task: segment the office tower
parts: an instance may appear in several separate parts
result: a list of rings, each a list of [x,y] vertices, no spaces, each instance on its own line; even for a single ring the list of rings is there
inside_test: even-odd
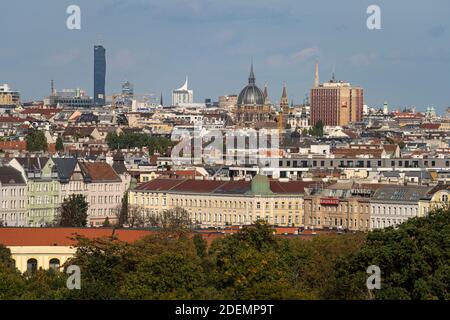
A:
[[[106,54],[105,48],[101,45],[95,45],[94,48],[94,106],[105,106],[105,91],[106,69]]]
[[[363,88],[351,86],[350,83],[341,81],[336,81],[333,74],[333,80],[319,85],[311,89],[311,125],[315,125],[320,120],[326,126],[345,126],[353,122],[363,121],[364,92]],[[318,74],[316,72],[316,78],[318,78]]]
[[[128,81],[127,81],[122,84],[122,95],[126,97],[133,98],[134,96],[134,88],[133,84],[132,84]]]

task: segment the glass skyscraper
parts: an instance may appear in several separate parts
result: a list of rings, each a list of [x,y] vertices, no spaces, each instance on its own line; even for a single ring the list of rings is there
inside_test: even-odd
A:
[[[97,106],[101,106],[105,105],[105,91],[106,69],[106,59],[105,48],[99,44],[94,47],[94,104]]]

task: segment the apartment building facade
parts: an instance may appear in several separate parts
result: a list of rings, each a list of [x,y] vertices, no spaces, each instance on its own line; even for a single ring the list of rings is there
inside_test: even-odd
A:
[[[27,222],[27,185],[25,180],[20,171],[10,166],[0,165],[0,221],[3,226],[25,226]]]
[[[421,199],[425,197],[430,190],[430,187],[414,186],[405,186],[399,187],[386,185],[380,188],[375,192],[370,201],[371,211],[371,220],[370,229],[380,229],[388,227],[395,227],[411,218],[416,217],[423,216],[419,210],[419,204]]]
[[[87,201],[89,203],[88,216],[88,223],[92,226],[101,226],[107,217],[112,224],[117,220],[117,216],[116,212],[120,207],[122,199],[129,187],[131,180],[131,176],[126,173],[120,175],[108,164],[104,162],[91,162],[79,161],[78,164],[82,174],[84,183],[83,190],[86,189]]]
[[[27,208],[28,214],[26,226],[37,227],[44,226],[53,222],[57,214],[60,204],[59,199],[60,185],[56,169],[55,164],[51,158],[43,157],[13,158],[9,164],[20,172],[25,177],[27,185]]]
[[[376,187],[372,185],[356,185],[351,182],[349,183],[339,183],[325,188],[319,187],[307,189],[304,199],[304,205],[305,217],[303,227],[310,229],[327,229],[342,230],[365,231],[369,230],[370,226],[370,199]]]

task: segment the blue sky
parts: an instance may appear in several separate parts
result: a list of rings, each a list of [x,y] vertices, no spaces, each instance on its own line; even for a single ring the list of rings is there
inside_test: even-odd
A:
[[[57,89],[81,87],[92,96],[93,78],[93,46],[100,38],[107,51],[107,95],[119,91],[123,80],[130,80],[138,93],[163,93],[166,102],[170,100],[170,91],[182,85],[186,74],[190,77],[190,86],[194,91],[194,99],[199,102],[209,97],[216,101],[219,95],[237,93],[247,82],[250,61],[253,56],[257,83],[261,88],[268,80],[271,100],[278,101],[281,94],[282,82],[286,80],[289,98],[300,103],[313,84],[314,62],[319,59],[321,81],[329,79],[334,67],[337,78],[365,88],[366,104],[380,106],[386,99],[392,107],[415,105],[420,110],[431,104],[441,110],[450,105],[450,2],[446,0],[412,1],[364,0],[328,1],[271,0],[235,0],[219,1],[197,0],[95,0],[42,0],[38,1],[16,0],[2,3],[2,17],[0,27],[3,32],[0,53],[0,83],[8,83],[21,92],[24,99],[41,99],[50,92],[50,80],[54,78]],[[382,30],[369,31],[366,26],[366,9],[371,3],[381,6]],[[68,30],[66,26],[66,8],[72,4],[80,5],[82,12],[82,30]]]

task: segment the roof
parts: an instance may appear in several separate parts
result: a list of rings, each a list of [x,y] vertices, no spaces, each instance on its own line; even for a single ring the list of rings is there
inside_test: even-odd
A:
[[[436,130],[440,128],[441,124],[439,123],[424,123],[420,125],[421,130],[422,129],[431,130]]]
[[[64,132],[63,135],[66,136],[70,136],[77,135],[83,137],[87,137],[91,135],[96,128],[94,127],[67,127]]]
[[[25,119],[22,119],[18,117],[10,116],[0,116],[0,123],[21,123],[25,121]]]
[[[384,171],[386,172],[382,172],[382,174],[384,177],[391,178],[399,178],[400,176],[400,175],[399,171]]]
[[[93,182],[107,181],[112,182],[121,182],[121,178],[118,175],[110,165],[104,162],[79,162],[81,170],[85,178],[89,179]]]
[[[55,164],[58,174],[59,178],[63,180],[69,180],[72,176],[77,163],[77,159],[75,158],[52,158],[52,159]]]
[[[385,144],[382,146],[386,152],[396,152],[399,147],[397,144]]]
[[[383,149],[372,149],[364,148],[360,149],[348,148],[338,148],[332,150],[332,154],[339,155],[341,155],[349,157],[354,157],[364,155],[371,155],[374,157],[381,157],[382,153],[383,153]]]
[[[19,171],[12,167],[8,166],[0,166],[0,181],[2,185],[24,184],[26,184],[26,183],[22,175]]]
[[[26,141],[19,141],[15,140],[17,141],[0,141],[0,149],[7,150],[26,150],[26,145],[27,147]]]
[[[110,237],[112,234],[112,229],[103,228],[99,229],[95,228],[0,228],[0,244],[7,246],[72,246],[76,244],[76,242],[73,238],[77,235],[83,236],[90,239],[106,237]],[[140,239],[152,233],[151,231],[145,230],[131,230],[121,229],[115,231],[115,235],[119,240],[130,243]]]
[[[140,185],[134,191],[155,192],[174,192],[199,193],[222,194],[245,194],[251,190],[251,182],[242,180],[238,181],[203,180],[181,179],[165,179],[159,178]],[[300,194],[304,193],[304,189],[314,182],[298,181],[281,182],[277,180],[270,180],[270,190],[276,194]]]
[[[396,187],[394,186],[385,186],[387,187],[382,187],[377,190],[374,194],[371,200],[378,201],[376,200],[386,202],[386,201],[403,202],[412,202],[417,203],[421,198],[425,196],[430,189],[429,187],[409,186]]]
[[[21,157],[23,158],[16,157],[15,160],[18,161],[21,166],[27,171],[40,171],[46,164],[49,159],[48,157]]]

